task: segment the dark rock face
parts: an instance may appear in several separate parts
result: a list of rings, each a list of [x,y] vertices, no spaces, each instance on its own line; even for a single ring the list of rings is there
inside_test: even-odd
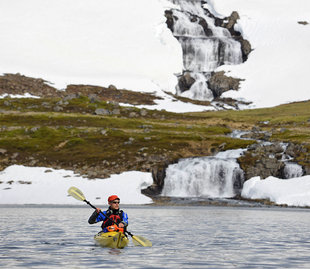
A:
[[[205,34],[205,35],[209,37],[213,35],[213,33],[211,29],[209,28],[208,24],[205,19],[201,18],[199,20],[199,24],[203,27]]]
[[[238,159],[238,161],[245,174],[246,181],[252,177],[259,176],[263,179],[272,176],[280,178],[285,178],[284,173],[285,162],[282,160],[289,157],[292,161],[298,164],[301,164],[299,158],[301,153],[303,152],[307,155],[307,150],[299,145],[290,144],[286,147],[279,143],[275,143],[270,145],[256,144],[252,145],[245,153],[245,154]],[[306,168],[310,166],[306,166],[302,163],[304,174],[309,174],[308,168]]]
[[[153,184],[147,188],[142,190],[141,193],[148,196],[152,197],[153,196],[160,195],[162,191],[164,184],[164,180],[166,176],[166,170],[169,165],[174,163],[178,161],[170,162],[168,162],[166,161],[163,166],[159,167],[159,166],[152,168],[152,170]]]
[[[302,166],[304,171],[304,175],[310,175],[310,155],[309,146],[301,144],[297,144],[289,143],[289,145],[287,147],[286,152],[294,161]]]
[[[240,17],[238,13],[239,12],[233,11],[231,15],[225,19],[229,21],[227,23],[223,23],[223,27],[227,28],[233,36],[237,35],[235,30],[234,29],[235,24],[236,24],[238,19],[240,19]],[[239,32],[238,34],[240,34]]]
[[[222,72],[216,72],[212,74],[210,79],[207,81],[209,89],[211,89],[215,98],[219,97],[220,96],[225,92],[231,90],[235,90],[236,92],[239,88],[239,86],[241,79],[234,78],[226,76],[224,71],[220,71]]]
[[[167,18],[166,23],[168,28],[173,32],[174,30],[174,20],[177,20],[177,18],[173,16],[173,12],[169,10],[166,10],[165,13],[165,17]]]
[[[181,92],[183,92],[189,90],[194,83],[195,83],[195,79],[192,77],[191,77],[190,73],[185,72],[182,76],[179,77],[178,82],[178,86]]]
[[[245,171],[245,173],[246,179],[250,179],[250,178],[255,176],[259,176],[263,179],[272,176],[281,178],[282,174],[281,172],[284,168],[284,166],[283,162],[281,162],[274,158],[270,158],[266,156],[264,156],[260,159],[256,159],[253,155],[249,154],[246,154],[245,157],[249,160],[253,159],[254,157],[255,163],[253,166],[244,166],[242,162],[240,164]]]
[[[244,39],[241,37],[239,38],[238,39],[241,44],[241,48],[244,62],[245,61],[248,59],[248,56],[252,50],[251,45],[249,41]]]

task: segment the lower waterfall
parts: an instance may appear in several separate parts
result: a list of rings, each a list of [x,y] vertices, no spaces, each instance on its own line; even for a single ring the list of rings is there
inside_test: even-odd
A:
[[[169,165],[166,171],[166,176],[162,194],[162,196],[179,197],[194,197],[217,198],[230,198],[235,196],[242,187],[244,179],[243,171],[240,168],[236,160],[241,155],[244,150],[241,149],[237,150],[231,150],[219,153],[212,157],[201,157],[185,159],[180,160],[177,164]]]
[[[299,177],[303,176],[303,171],[302,166],[299,165],[295,163],[286,163],[284,168],[283,175],[284,179],[287,179]]]

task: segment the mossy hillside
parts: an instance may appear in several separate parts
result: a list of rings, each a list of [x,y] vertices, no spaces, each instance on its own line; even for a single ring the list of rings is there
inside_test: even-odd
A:
[[[228,123],[230,122],[231,124],[236,123],[248,125],[258,125],[264,127],[267,123],[269,127],[284,127],[286,124],[290,127],[297,125],[301,125],[301,126],[309,124],[310,110],[310,101],[306,101],[302,102],[298,102],[276,106],[277,107],[255,109],[251,109],[239,111],[226,110],[213,112],[209,112],[189,113],[197,116],[199,115],[206,119],[210,119],[222,121]]]
[[[34,115],[28,116],[23,114],[5,115],[2,121],[3,115],[0,119],[1,126],[5,124],[6,128],[0,132],[0,147],[5,149],[12,153],[19,152],[28,155],[36,154],[38,157],[49,156],[49,160],[60,161],[67,161],[68,155],[75,161],[85,161],[89,163],[103,158],[107,160],[119,159],[122,154],[127,158],[143,148],[145,153],[156,154],[166,154],[167,152],[173,156],[178,156],[180,152],[188,152],[186,156],[190,155],[191,148],[196,148],[195,155],[198,154],[197,148],[201,151],[207,153],[203,146],[208,144],[208,141],[218,144],[222,143],[223,139],[215,137],[224,135],[229,129],[221,127],[215,128],[215,126],[190,128],[179,124],[176,128],[171,125],[156,123],[147,121],[147,125],[152,124],[152,128],[148,130],[141,128],[141,123],[146,123],[139,121],[130,119],[126,121],[122,119],[107,122],[101,119],[96,126],[92,116],[88,121],[85,115],[86,121],[91,126],[81,126],[81,122],[75,117],[70,121],[71,117],[59,117],[56,112],[49,116],[43,115]],[[63,125],[63,123],[67,124],[70,122],[71,126]],[[70,155],[74,153],[74,157]]]
[[[228,126],[233,129],[238,129],[249,130],[254,126],[259,127],[265,131],[270,131],[272,134],[271,140],[279,141],[303,143],[310,144],[310,101],[305,101],[303,102],[297,102],[278,106],[270,108],[253,109],[249,110],[235,111],[224,111],[197,113],[191,113],[189,114],[204,117],[207,122],[216,122]]]
[[[0,126],[0,148],[6,151],[5,155],[1,162],[1,168],[13,163],[69,168],[77,170],[81,167],[94,167],[103,171],[101,176],[106,176],[112,173],[133,170],[150,171],[153,167],[160,166],[164,163],[173,161],[179,158],[210,155],[220,150],[243,148],[253,143],[253,140],[246,140],[231,138],[226,135],[235,129],[249,130],[255,126],[259,126],[264,130],[272,132],[272,140],[296,141],[299,143],[310,144],[309,131],[310,108],[308,102],[290,104],[273,108],[241,111],[226,111],[195,113],[170,113],[166,111],[149,110],[130,107],[125,107],[102,101],[93,101],[86,97],[80,96],[64,103],[58,98],[32,99],[0,99]],[[111,111],[116,108],[120,111],[116,114],[100,116],[94,114],[97,108],[103,108]],[[60,106],[59,111],[55,111],[55,106]]]

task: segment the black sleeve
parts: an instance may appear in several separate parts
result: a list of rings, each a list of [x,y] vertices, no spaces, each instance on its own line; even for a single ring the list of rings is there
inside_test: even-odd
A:
[[[98,217],[99,213],[97,213],[96,209],[90,217],[89,216],[88,222],[89,224],[93,224],[96,223],[96,218]]]

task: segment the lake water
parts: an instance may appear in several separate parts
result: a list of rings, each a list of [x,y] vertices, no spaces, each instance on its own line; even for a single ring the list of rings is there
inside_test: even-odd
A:
[[[0,236],[0,268],[160,268],[310,268],[310,209],[274,208],[265,208],[194,206],[158,207],[150,206],[127,206],[122,208],[129,214],[130,223],[128,230],[134,234],[144,236],[153,242],[153,247],[136,247],[132,243],[125,249],[109,249],[96,246],[92,236],[100,230],[100,224],[89,225],[87,221],[93,209],[86,207],[12,206],[0,206],[1,225]]]

